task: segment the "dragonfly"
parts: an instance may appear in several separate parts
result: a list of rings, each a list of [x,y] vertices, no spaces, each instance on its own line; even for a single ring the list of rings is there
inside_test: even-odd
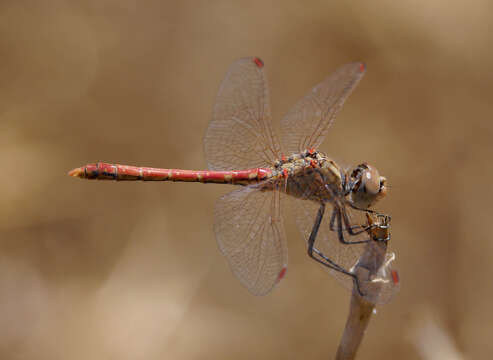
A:
[[[374,166],[364,163],[348,169],[340,166],[332,159],[318,150],[337,114],[366,71],[366,65],[361,62],[350,63],[341,67],[308,92],[281,120],[281,144],[272,128],[269,96],[263,61],[256,57],[244,57],[232,64],[220,86],[213,110],[213,114],[203,141],[208,170],[189,170],[153,168],[97,162],[71,170],[68,175],[86,179],[129,181],[179,181],[238,185],[237,189],[221,197],[214,207],[214,230],[219,248],[228,261],[232,271],[244,286],[254,295],[266,295],[285,277],[288,263],[286,237],[281,210],[281,203],[293,208],[297,226],[306,242],[308,256],[320,264],[347,288],[355,288],[364,299],[373,303],[387,303],[399,287],[397,271],[391,268],[392,255],[386,253],[386,244],[390,238],[390,216],[378,212],[372,207],[387,194],[387,181]],[[365,261],[366,275],[356,270],[363,254],[373,254],[374,262]]]

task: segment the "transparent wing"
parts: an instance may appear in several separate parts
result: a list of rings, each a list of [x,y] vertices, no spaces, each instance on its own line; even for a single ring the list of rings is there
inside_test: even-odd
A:
[[[393,268],[392,264],[395,259],[395,254],[391,252],[387,252],[381,247],[382,243],[374,242],[370,242],[367,246],[360,261],[353,270],[359,279],[361,291],[364,293],[364,298],[368,301],[377,304],[387,304],[399,290],[400,286],[398,272]]]
[[[330,231],[330,220],[333,209],[328,202],[325,212],[314,246],[330,259],[343,268],[349,271],[357,262],[363,251],[365,244],[355,245],[349,245],[343,244],[339,241],[337,231]],[[312,230],[320,204],[312,201],[306,200],[294,199],[295,205],[293,208],[295,212],[296,224],[305,242],[307,242]],[[353,285],[351,277],[334,270],[330,270],[331,275],[335,277],[346,287],[351,289]],[[367,233],[362,233],[361,235],[351,236],[351,241],[364,240],[367,238]],[[363,221],[363,216],[360,220]]]
[[[267,85],[263,70],[263,63],[259,58],[250,57],[240,59],[231,65],[221,85],[217,96],[212,119],[209,124],[204,140],[205,152],[208,165],[211,170],[228,170],[261,167],[273,164],[279,157],[279,144],[274,135],[271,128],[271,118]]]
[[[390,301],[394,294],[398,292],[400,285],[398,271],[392,268],[392,263],[395,259],[395,254],[387,251],[388,242],[377,241],[373,241],[366,244],[362,255],[358,260],[357,264],[350,270],[356,274],[359,280],[361,290],[365,295],[365,299],[373,303],[384,304]],[[386,227],[377,227],[367,231],[371,239],[386,238],[390,239],[390,217],[376,217],[367,213],[366,214],[367,221],[365,225],[375,224]]]
[[[218,200],[215,210],[215,232],[219,247],[222,252],[227,259],[234,274],[249,291],[255,295],[265,295],[284,277],[287,266],[287,250],[284,229],[280,212],[280,193],[276,191],[260,191],[257,186],[251,186],[228,193]]]
[[[364,297],[368,301],[379,304],[388,302],[398,289],[398,284],[395,280],[397,274],[391,267],[392,259],[388,258],[386,252],[376,241],[360,244],[344,244],[340,242],[336,231],[331,231],[330,222],[333,208],[328,202],[325,212],[314,246],[326,256],[347,271],[357,274]],[[295,212],[297,226],[305,242],[307,242],[313,227],[320,204],[309,200],[293,199],[291,206]],[[365,226],[369,224],[365,212],[347,209],[349,221],[353,226]],[[352,290],[354,284],[351,277],[338,271],[325,267],[334,277],[348,289]],[[371,237],[366,231],[356,235],[350,235],[345,232],[345,240],[353,242],[366,240]],[[364,259],[365,268],[361,267],[362,259]]]
[[[312,148],[318,148],[325,136],[336,115],[341,108],[347,98],[356,86],[364,74],[365,70],[365,63],[358,62],[347,64],[341,67],[315,87],[290,110],[281,121],[282,140],[283,150],[288,154],[295,153]]]

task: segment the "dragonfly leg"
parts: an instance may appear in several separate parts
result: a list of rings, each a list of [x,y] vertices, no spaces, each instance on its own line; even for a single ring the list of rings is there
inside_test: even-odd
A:
[[[357,232],[356,234],[360,234],[364,231],[375,229],[381,229],[385,230],[390,228],[390,220],[393,218],[389,215],[380,213],[373,210],[367,209],[360,209],[352,205],[351,204],[351,208],[375,215],[378,218],[383,219],[370,225],[369,225],[361,231]],[[350,221],[345,208],[343,208],[343,216],[344,222],[348,227]],[[373,240],[378,241],[390,241],[390,231],[387,231],[387,237],[383,238],[373,238]],[[348,231],[351,235],[355,235],[355,233]]]
[[[352,278],[355,284],[357,290],[360,295],[364,296],[360,288],[359,281],[356,275],[346,270],[337,264],[327,257],[316,248],[314,246],[315,241],[321,224],[325,209],[325,205],[326,204],[322,203],[317,213],[316,219],[310,235],[308,241],[308,248],[307,252],[309,257],[329,268],[342,273]],[[319,256],[320,258],[316,257],[315,254]]]
[[[358,277],[353,273],[347,271],[341,267],[336,264],[317,249],[317,248],[313,247],[313,252],[315,253],[328,263],[326,263],[314,257],[311,257],[315,260],[332,269],[340,272],[351,277],[352,277],[355,286],[360,296],[364,297],[366,295],[361,290]]]
[[[354,232],[350,233],[348,229],[343,227],[343,215],[341,214],[341,210],[335,208],[334,210],[336,217],[337,227],[333,230],[337,231],[339,241],[344,244],[358,244],[367,243],[372,240],[368,239],[356,241],[347,241],[345,238],[344,233],[345,229],[351,235],[356,235],[361,233],[364,231]],[[350,226],[349,224],[345,223],[346,226]]]
[[[360,225],[349,225],[349,220],[344,223],[348,224],[348,226],[344,228],[342,228],[342,231],[346,231],[347,232],[351,235],[357,235],[361,233],[369,230],[377,226],[375,225],[370,225],[364,228]],[[339,230],[335,228],[335,222],[338,209],[334,208],[333,212],[332,213],[329,225],[329,229],[334,232]],[[354,229],[358,229],[356,228],[361,229],[355,233]]]
[[[345,206],[341,205],[337,203],[334,203],[334,209],[331,216],[330,223],[330,231],[345,231],[351,235],[357,235],[370,230],[377,227],[376,223],[364,227],[363,225],[351,225],[346,210]],[[344,229],[342,226],[342,221],[339,221],[340,226],[336,229],[334,225],[336,218],[341,213],[343,214],[344,224]],[[336,197],[334,190],[327,184],[325,184],[325,187],[331,196],[332,198]],[[343,239],[342,243],[355,243],[357,244],[362,242],[348,242]],[[350,206],[361,211],[366,211],[356,207],[350,203]],[[372,213],[374,211],[368,210]],[[355,229],[359,229],[356,232]]]
[[[355,209],[369,213],[373,214],[379,218],[384,218],[381,222],[371,224],[363,228],[361,225],[351,226],[350,221],[345,208],[342,208],[341,213],[342,211],[342,217],[347,230],[350,235],[357,235],[361,233],[366,232],[370,230],[378,228],[381,229],[388,229],[390,226],[391,215],[384,214],[368,209],[360,209],[356,207],[352,206]],[[378,241],[389,241],[391,237],[390,232],[386,232],[388,233],[387,237],[383,238],[373,238],[373,240]],[[362,229],[355,232],[353,230],[353,229],[358,227]]]
[[[356,225],[352,226],[345,207],[344,207],[339,210],[342,216],[342,219],[345,225],[347,230],[350,235],[357,235],[370,230],[378,227],[378,225],[376,224],[372,224],[365,227],[361,225]],[[357,228],[360,230],[356,231],[352,230]]]
[[[368,213],[373,214],[378,217],[382,217],[385,219],[385,223],[387,224],[390,223],[391,217],[390,215],[382,213],[379,212],[371,209],[360,208],[356,206],[350,202],[348,202],[349,206],[354,209],[357,210]],[[379,226],[382,228],[387,228],[383,225]]]

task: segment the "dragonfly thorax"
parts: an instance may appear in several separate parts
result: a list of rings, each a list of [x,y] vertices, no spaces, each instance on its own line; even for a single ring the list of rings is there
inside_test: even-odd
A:
[[[344,189],[343,174],[340,167],[332,160],[322,153],[315,151],[307,151],[291,155],[287,159],[283,159],[277,162],[274,168],[273,174],[281,188],[284,191],[289,195],[300,198],[318,201],[328,201],[333,196],[332,192],[343,193]]]
[[[366,163],[360,164],[351,171],[346,173],[341,167],[323,153],[307,150],[277,161],[272,172],[271,178],[276,180],[279,188],[289,195],[299,198],[321,202],[331,201],[334,197],[347,198],[356,208],[367,209],[385,196],[387,191],[386,178],[380,175],[377,169]]]

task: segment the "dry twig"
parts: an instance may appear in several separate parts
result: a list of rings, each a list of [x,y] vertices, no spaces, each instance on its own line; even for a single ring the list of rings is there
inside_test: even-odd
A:
[[[336,360],[350,360],[355,358],[358,349],[370,320],[372,313],[374,312],[375,304],[369,302],[362,298],[355,287],[353,287],[350,304],[350,309],[345,328],[336,356]],[[355,272],[359,279],[371,278],[380,267],[384,264],[387,245],[387,242],[372,242],[367,245],[356,267]],[[371,238],[387,238],[390,230],[388,227],[384,228],[378,227],[369,231]],[[374,224],[375,222],[371,216],[367,214],[368,224]],[[376,247],[384,251],[375,251]],[[389,225],[379,222],[377,223],[380,225]]]

